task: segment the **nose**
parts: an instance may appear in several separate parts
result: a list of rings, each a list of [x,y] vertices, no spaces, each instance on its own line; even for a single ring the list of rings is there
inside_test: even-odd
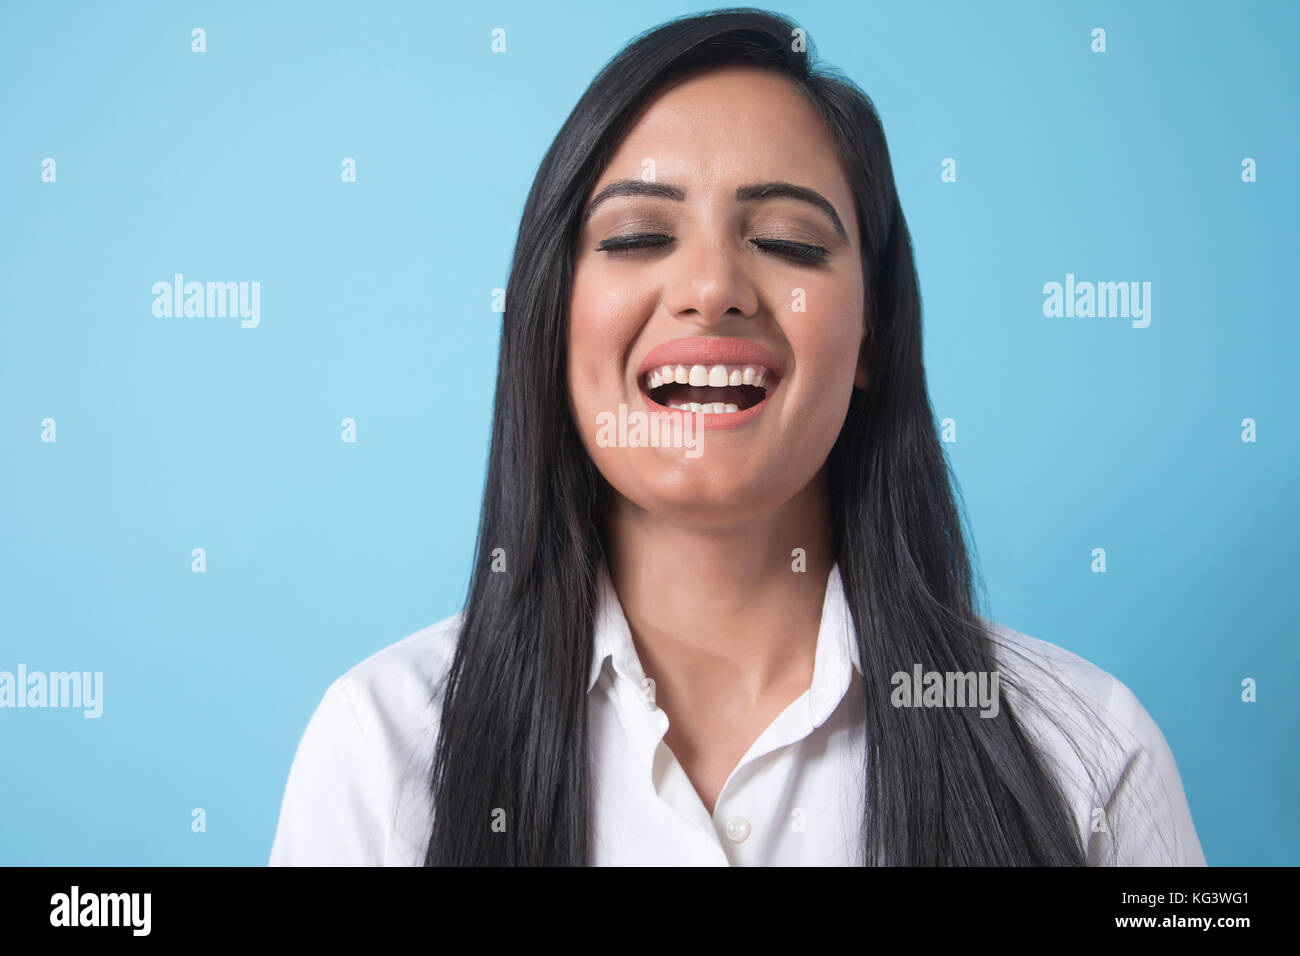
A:
[[[725,241],[698,236],[692,240],[683,238],[676,252],[665,263],[664,305],[673,316],[702,330],[752,317],[759,309],[759,293],[744,261],[744,251]]]

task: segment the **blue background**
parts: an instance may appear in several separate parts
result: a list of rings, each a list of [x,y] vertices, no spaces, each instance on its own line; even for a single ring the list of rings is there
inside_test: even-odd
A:
[[[267,859],[293,749],[327,683],[367,655],[458,610],[468,578],[485,462],[499,328],[491,292],[504,286],[524,197],[543,152],[600,66],[638,32],[700,6],[637,2],[422,4],[4,4],[0,26],[0,669],[103,671],[104,716],[87,721],[78,710],[0,710],[0,862],[38,864],[261,864]],[[1132,687],[1172,746],[1210,864],[1300,864],[1294,595],[1298,481],[1295,305],[1300,4],[862,2],[776,6],[808,29],[822,61],[843,68],[880,108],[917,255],[925,309],[925,356],[936,415],[958,422],[950,445],[995,619],[1085,656]],[[197,280],[261,282],[261,321],[155,318],[152,285],[178,272]],[[1151,281],[1152,323],[1043,317],[1043,284],[1080,279]],[[1240,701],[1242,678],[1258,680],[1258,703]],[[357,159],[357,183],[340,182],[342,158]],[[1258,183],[1240,181],[1245,156],[1258,161]],[[1107,549],[1108,572],[1092,573],[1092,548]],[[958,182],[939,181],[944,158],[957,159]],[[1107,53],[1089,50],[1095,26],[1107,29]],[[342,418],[357,420],[356,444],[340,441]],[[1240,441],[1244,417],[1258,421],[1258,442]],[[191,572],[193,547],[206,548],[207,573]],[[57,420],[57,443],[40,441],[43,418]],[[193,27],[206,29],[207,53],[191,52]],[[494,27],[507,30],[507,52],[490,52]],[[57,160],[57,182],[41,182],[43,158]],[[207,832],[191,832],[194,807],[206,810]]]

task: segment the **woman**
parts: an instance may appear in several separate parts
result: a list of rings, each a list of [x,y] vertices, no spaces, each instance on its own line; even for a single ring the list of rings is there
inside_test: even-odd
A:
[[[675,20],[633,41],[590,85],[542,162],[524,210],[507,293],[486,488],[474,572],[464,612],[371,656],[331,686],[308,726],[292,766],[270,862],[385,864],[1204,864],[1172,754],[1156,726],[1123,684],[1075,655],[997,625],[976,613],[971,568],[924,380],[918,283],[883,132],[869,99],[844,78],[813,68],[795,24],[756,10],[733,10]],[[651,414],[675,417],[655,443],[642,426]]]

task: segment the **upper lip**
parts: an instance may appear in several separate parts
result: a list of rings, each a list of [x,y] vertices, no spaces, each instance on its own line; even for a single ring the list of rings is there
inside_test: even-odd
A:
[[[687,337],[670,341],[654,348],[643,359],[637,372],[638,378],[655,368],[680,365],[749,365],[765,367],[778,378],[783,374],[779,360],[772,351],[761,345],[746,339],[717,337]]]

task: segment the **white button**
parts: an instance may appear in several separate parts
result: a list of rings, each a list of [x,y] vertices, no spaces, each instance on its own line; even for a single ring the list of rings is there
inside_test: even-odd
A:
[[[648,709],[652,711],[656,709],[655,698],[656,689],[654,680],[649,678],[644,678],[642,682],[642,691],[644,700]]]
[[[731,819],[727,824],[726,829],[727,836],[735,843],[740,843],[747,839],[751,831],[751,825],[746,819],[739,817]]]

